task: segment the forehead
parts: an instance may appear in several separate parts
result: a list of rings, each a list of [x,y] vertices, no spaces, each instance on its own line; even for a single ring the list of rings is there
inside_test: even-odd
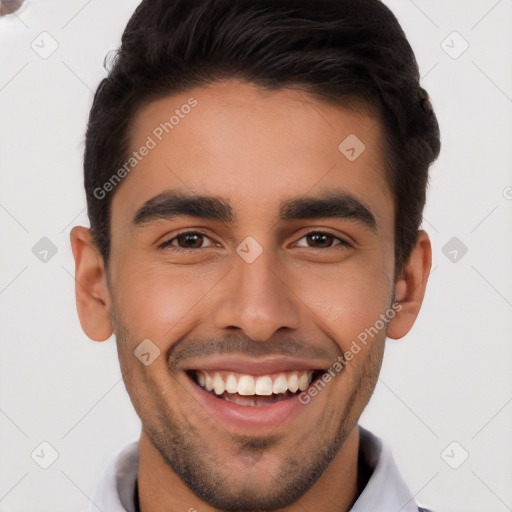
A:
[[[112,224],[130,222],[142,204],[168,190],[181,190],[188,194],[220,196],[228,199],[234,210],[240,210],[239,219],[250,218],[262,213],[276,216],[283,201],[306,195],[322,195],[331,190],[346,191],[373,208],[381,223],[393,221],[393,202],[384,171],[385,155],[381,147],[382,134],[377,120],[366,113],[350,110],[321,101],[300,90],[284,89],[269,91],[249,83],[232,80],[217,83],[154,101],[141,108],[132,121],[130,131],[130,156],[138,153],[124,181],[116,188],[112,203]]]

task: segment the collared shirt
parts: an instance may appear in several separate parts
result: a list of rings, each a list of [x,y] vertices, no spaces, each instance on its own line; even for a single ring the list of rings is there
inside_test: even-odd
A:
[[[391,452],[389,445],[368,430],[359,425],[360,439],[359,450],[366,463],[372,472],[368,482],[349,512],[433,512],[419,506],[414,499],[407,485],[400,474]],[[138,439],[126,445],[113,456],[107,464],[102,477],[97,487],[93,501],[86,512],[137,512],[138,493],[136,487],[138,471]]]

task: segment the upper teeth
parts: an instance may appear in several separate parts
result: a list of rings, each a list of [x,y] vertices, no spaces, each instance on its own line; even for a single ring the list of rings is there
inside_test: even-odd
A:
[[[304,391],[310,384],[312,380],[313,371],[294,371],[268,375],[256,376],[231,372],[223,372],[197,371],[197,380],[200,385],[209,391],[213,390],[216,395],[221,395],[226,391],[229,393],[236,393],[247,396],[254,395],[260,395],[283,394],[289,391],[294,393],[298,390]]]

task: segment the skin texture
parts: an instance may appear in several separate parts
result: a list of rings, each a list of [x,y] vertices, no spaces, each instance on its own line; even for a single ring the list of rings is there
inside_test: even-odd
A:
[[[192,97],[199,103],[137,166],[117,188],[112,202],[111,255],[109,275],[86,227],[72,229],[71,242],[76,265],[76,291],[78,312],[83,330],[92,340],[105,341],[115,332],[121,368],[126,388],[143,425],[139,449],[139,491],[142,512],[177,510],[304,510],[347,511],[359,496],[357,458],[359,442],[357,423],[373,392],[381,366],[386,336],[399,339],[411,329],[421,306],[431,265],[431,245],[423,230],[403,272],[394,283],[394,202],[383,171],[384,156],[380,149],[380,127],[374,118],[325,103],[297,90],[268,91],[232,79],[152,102],[139,111],[132,125],[132,150],[139,148],[155,128]],[[191,360],[200,368],[202,353],[246,354],[255,359],[282,354],[317,361],[327,368],[350,347],[353,340],[390,308],[396,295],[402,308],[310,403],[270,432],[244,432],[209,415],[190,393],[191,383],[183,370]],[[238,222],[232,223],[185,217],[159,220],[136,227],[131,223],[136,211],[148,200],[171,188],[192,194],[220,196],[230,202]],[[376,232],[358,220],[333,218],[280,221],[280,202],[298,197],[317,196],[334,190],[351,194],[365,204],[376,217]],[[367,148],[355,161],[349,161],[337,148],[349,134],[356,134]],[[150,366],[144,366],[132,353],[148,337],[162,353]],[[248,264],[235,250],[250,235],[264,250],[256,260]],[[202,229],[206,235],[191,241],[176,239],[164,250],[157,246],[183,232]],[[318,240],[305,235],[320,231],[333,236]],[[193,345],[194,357],[183,357]]]

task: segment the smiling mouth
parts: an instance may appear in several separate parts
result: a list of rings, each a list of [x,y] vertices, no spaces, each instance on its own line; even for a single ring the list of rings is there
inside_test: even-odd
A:
[[[224,371],[192,370],[187,370],[186,373],[193,382],[204,390],[217,398],[245,406],[263,406],[290,399],[304,391],[325,372],[321,370],[312,370],[288,371],[265,375],[255,375]]]

